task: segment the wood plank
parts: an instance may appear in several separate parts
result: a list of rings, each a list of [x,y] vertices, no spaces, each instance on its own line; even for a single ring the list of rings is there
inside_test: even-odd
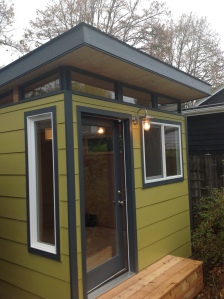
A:
[[[97,298],[101,299],[112,298],[116,296],[122,292],[136,284],[139,280],[143,279],[146,275],[148,275],[159,268],[164,266],[164,264],[174,263],[171,261],[176,261],[174,258],[174,256],[168,255],[165,256],[165,257],[156,262],[152,265],[150,267],[146,268],[137,274],[125,281],[120,284],[105,294],[104,294]]]
[[[165,267],[163,266],[158,270],[154,273],[154,278],[152,275],[151,279],[152,278],[151,280],[146,280],[146,282],[142,287],[140,291],[136,294],[134,291],[130,297],[130,293],[128,297],[118,297],[120,298],[139,299],[146,298],[144,297],[149,295],[147,294],[150,294],[159,287],[165,282],[178,271],[190,263],[190,260],[186,259],[179,259],[178,258],[177,263],[173,264],[171,268]]]
[[[98,297],[98,299],[169,299],[192,299],[200,292],[203,287],[202,263],[198,261],[168,255],[162,259],[150,266],[106,293]]]
[[[151,298],[150,299],[166,298],[166,294],[171,294],[173,295],[169,298],[175,298],[175,293],[177,289],[173,289],[175,288],[185,280],[187,281],[184,281],[188,284],[187,280],[186,279],[191,273],[196,271],[200,268],[202,263],[197,261],[192,261],[192,262],[182,269],[177,273],[171,277],[164,283],[154,291],[150,294],[150,298],[148,295],[143,299]],[[181,288],[183,288],[183,285],[181,285]],[[189,290],[189,285],[187,287]],[[201,273],[200,270],[199,273]]]
[[[174,262],[167,265],[167,264],[154,271],[149,275],[145,277],[127,290],[126,290],[117,297],[114,297],[114,299],[122,298],[123,299],[140,299],[144,298],[150,294],[157,288],[163,284],[171,275],[174,275],[178,269],[182,269],[182,267],[190,263],[190,261],[186,259],[182,259],[178,258],[172,261],[174,261]],[[136,290],[140,290],[138,291],[136,293]],[[170,266],[171,267],[166,267],[166,266]]]
[[[152,283],[147,285],[143,288],[141,290],[137,295],[138,296],[131,296],[130,299],[138,299],[147,298],[150,293],[150,298],[154,291],[161,287],[163,288],[164,283],[166,283],[169,278],[173,276],[184,267],[190,264],[191,262],[191,261],[187,259],[184,259],[180,261],[170,269],[167,269],[167,271],[164,271],[163,275],[158,276],[158,278],[152,281]],[[171,297],[174,298],[176,297]]]

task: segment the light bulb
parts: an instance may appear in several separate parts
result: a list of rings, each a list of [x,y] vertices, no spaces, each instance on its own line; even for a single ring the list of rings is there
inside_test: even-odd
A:
[[[103,127],[99,127],[97,131],[98,134],[104,134],[105,130]]]
[[[148,116],[146,116],[143,120],[143,128],[145,131],[149,131],[150,127],[150,120]]]

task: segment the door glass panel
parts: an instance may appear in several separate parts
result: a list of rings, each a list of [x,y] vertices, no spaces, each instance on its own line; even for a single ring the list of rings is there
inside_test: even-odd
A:
[[[116,204],[114,203],[115,199],[114,154],[113,145],[114,141],[113,136],[113,127],[100,127],[93,125],[83,125],[82,128],[84,179],[85,220],[86,240],[86,258],[87,272],[111,259],[118,254],[118,246]]]

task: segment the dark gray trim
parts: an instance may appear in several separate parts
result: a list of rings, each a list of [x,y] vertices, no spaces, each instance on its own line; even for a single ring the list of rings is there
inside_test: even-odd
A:
[[[83,114],[108,118],[115,119],[120,119],[124,120],[125,140],[125,145],[126,169],[127,191],[127,198],[129,199],[129,203],[127,203],[128,217],[129,246],[130,266],[129,271],[133,272],[137,272],[138,268],[137,249],[137,237],[136,214],[134,180],[134,170],[133,153],[132,130],[132,116],[128,114],[120,113],[97,109],[77,106],[77,124],[79,133],[78,138],[79,147],[82,143],[82,139],[81,128],[82,120],[81,118]],[[83,293],[84,299],[87,299],[87,284],[86,265],[86,261],[84,253],[86,251],[85,246],[85,220],[84,193],[84,183],[83,179],[84,175],[83,169],[83,165],[82,148],[79,148],[79,166],[80,188],[80,204],[81,226],[81,232],[82,252],[83,250],[82,259],[83,289]]]
[[[181,105],[181,101],[178,101],[177,106],[178,104],[177,111],[179,113],[181,113],[182,109]]]
[[[93,27],[84,23],[80,23],[80,24],[48,42],[40,47],[0,70],[0,86],[1,86],[35,70],[85,45],[123,61],[155,74],[196,90],[202,91],[206,94],[210,94],[210,86],[206,83],[167,64],[158,60],[153,57],[130,46],[109,35],[108,35]]]
[[[78,284],[78,273],[77,250],[77,235],[76,230],[77,226],[76,219],[76,207],[75,184],[75,179],[74,144],[74,140],[73,135],[74,137],[73,126],[73,110],[72,95],[71,91],[64,91],[65,128],[66,150],[67,179],[67,183],[68,205],[68,211],[69,247],[70,276],[71,299],[79,299]]]
[[[61,90],[72,90],[71,79],[71,68],[66,66],[64,66],[60,68],[60,84]]]
[[[119,101],[119,102],[123,102],[123,84],[120,82],[116,82],[115,85],[115,99]]]
[[[34,253],[44,257],[50,258],[56,260],[60,260],[60,234],[59,211],[59,205],[58,182],[58,166],[57,133],[56,109],[57,107],[53,106],[51,107],[43,108],[30,111],[24,113],[25,136],[25,144],[26,166],[26,187],[27,209],[27,223],[28,227],[27,231],[28,243],[28,250],[30,253]],[[29,206],[30,208],[29,201],[30,196],[29,193],[29,175],[28,154],[28,150],[27,127],[27,117],[32,116],[43,114],[48,113],[53,113],[53,136],[54,158],[54,178],[55,186],[54,184],[55,200],[55,213],[56,235],[56,254],[51,253],[34,248],[30,247],[30,223]]]
[[[131,198],[128,204],[127,202],[128,220],[128,225],[129,235],[131,235],[131,238],[129,238],[129,248],[130,260],[132,260],[132,264],[131,262],[129,271],[135,273],[138,271],[138,259],[137,236],[137,229],[136,210],[135,191],[134,168],[134,162],[133,141],[132,120],[132,116],[129,115],[128,119],[124,123],[125,148],[126,168],[126,172],[127,188],[126,192],[127,194],[127,198]]]
[[[190,227],[192,232],[194,228],[193,210],[193,202],[191,192],[191,186],[190,173],[189,156],[189,151],[188,134],[188,126],[187,121],[188,123],[187,117],[185,117],[185,125],[186,143],[186,155],[187,159],[188,177],[188,188],[189,200],[190,218]]]
[[[143,143],[142,124],[142,122],[140,122],[140,128],[141,132],[140,136],[141,140],[141,150],[142,156],[141,154],[142,168],[142,177],[143,187],[144,189],[158,186],[170,184],[184,181],[184,174],[183,155],[183,151],[182,132],[182,123],[177,121],[172,121],[161,119],[154,118],[153,117],[152,122],[157,122],[169,125],[176,125],[180,126],[181,134],[181,141],[182,149],[181,147],[182,157],[182,162],[181,160],[182,166],[182,176],[183,177],[170,179],[168,178],[164,180],[153,182],[145,183],[144,170],[144,160]]]
[[[152,108],[159,110],[158,109],[158,99],[156,94],[152,94]]]

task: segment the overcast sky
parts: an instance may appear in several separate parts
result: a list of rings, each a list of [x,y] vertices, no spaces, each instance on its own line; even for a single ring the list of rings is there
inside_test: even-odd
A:
[[[167,6],[171,11],[175,17],[185,12],[195,12],[199,16],[206,16],[213,29],[217,31],[220,35],[222,47],[224,51],[224,36],[223,15],[223,11],[222,0],[215,0],[211,1],[201,0],[164,0],[167,4]],[[35,1],[29,0],[13,0],[16,20],[17,35],[22,36],[23,28],[29,25],[28,24],[30,19],[35,19],[36,11],[37,8],[42,9],[46,6],[48,0],[39,0]],[[8,55],[4,53],[1,53],[0,61],[0,66],[2,63],[6,64],[11,62],[12,58]],[[4,63],[1,59],[4,55]]]

